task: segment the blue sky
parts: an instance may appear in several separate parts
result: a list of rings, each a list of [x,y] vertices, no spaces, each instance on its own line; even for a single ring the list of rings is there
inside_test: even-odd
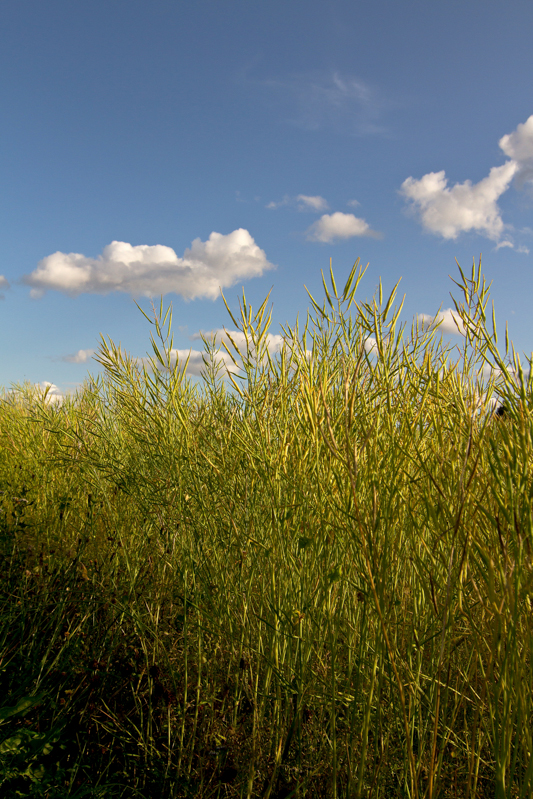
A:
[[[255,306],[272,290],[275,334],[309,307],[304,285],[321,298],[320,269],[328,270],[330,256],[340,284],[357,257],[370,265],[361,287],[361,298],[371,297],[380,276],[387,291],[401,277],[400,294],[407,294],[403,319],[449,308],[456,259],[467,269],[480,253],[496,306],[501,333],[508,319],[510,335],[519,351],[532,351],[533,241],[533,6],[530,0],[435,0],[262,1],[150,0],[4,0],[0,5],[0,126],[2,346],[0,384],[50,382],[66,393],[98,369],[89,358],[103,332],[138,357],[148,349],[149,327],[132,300],[148,308],[150,295],[174,302],[175,348],[199,350],[198,331],[232,327],[219,294],[219,285],[233,308],[243,287]]]

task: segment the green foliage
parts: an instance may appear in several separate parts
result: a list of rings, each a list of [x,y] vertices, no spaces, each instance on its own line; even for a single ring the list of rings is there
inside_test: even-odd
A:
[[[206,339],[203,378],[194,383],[172,348],[171,309],[154,309],[150,356],[140,363],[103,337],[98,358],[105,371],[59,407],[23,387],[2,404],[0,594],[0,791],[12,796],[267,797],[528,797],[533,793],[532,722],[532,385],[506,335],[505,354],[500,355],[495,325],[487,330],[488,288],[477,265],[468,278],[461,270],[456,314],[465,332],[460,349],[444,343],[437,326],[400,325],[396,289],[384,301],[381,283],[372,301],[358,301],[357,292],[364,270],[357,261],[340,293],[331,270],[322,305],[310,295],[311,309],[303,328],[285,326],[281,351],[272,353],[268,298],[255,313],[244,295],[223,353]],[[489,413],[488,400],[496,393],[507,410],[503,417]]]

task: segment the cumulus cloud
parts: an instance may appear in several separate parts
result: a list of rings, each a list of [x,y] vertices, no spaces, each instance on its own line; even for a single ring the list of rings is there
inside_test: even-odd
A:
[[[178,366],[181,370],[186,366],[186,373],[189,375],[200,376],[206,367],[205,360],[209,360],[209,354],[204,350],[198,350],[193,348],[175,349],[170,350],[170,367],[173,368],[178,362]],[[144,367],[151,371],[154,366],[154,359],[148,356],[144,357],[136,357],[131,360],[140,368]],[[221,351],[215,354],[214,361],[221,366],[229,366],[234,365],[232,360],[226,351]],[[157,369],[163,369],[163,366],[156,362],[155,365]]]
[[[370,336],[365,339],[364,346],[365,351],[369,354],[377,353],[377,341],[374,337]]]
[[[242,353],[246,352],[247,342],[246,335],[241,331],[228,330],[219,328],[208,331],[200,331],[190,336],[191,340],[205,339],[207,341],[215,340],[215,344],[221,345],[223,342],[232,350],[232,340]],[[275,334],[267,334],[266,341],[268,350],[271,354],[280,351],[284,340],[283,336]]]
[[[456,239],[460,233],[474,230],[496,240],[501,236],[504,226],[497,203],[498,198],[507,190],[518,169],[516,162],[510,160],[501,166],[492,168],[488,176],[475,185],[469,180],[449,188],[444,170],[426,174],[419,181],[410,176],[402,184],[400,192],[407,200],[412,202],[412,209],[419,214],[422,224],[426,229],[447,239]]]
[[[4,397],[6,402],[14,402],[21,401],[25,403],[37,400],[44,400],[47,404],[56,405],[60,404],[64,401],[64,396],[58,386],[48,381],[31,384],[25,383],[23,387],[16,387],[5,392]]]
[[[352,199],[347,202],[348,207],[349,206],[352,207],[356,207],[360,206],[360,202],[355,199]]]
[[[192,349],[174,349],[171,353],[172,363],[174,363],[177,359],[179,363],[185,363],[188,358],[187,369],[187,373],[191,375],[198,376],[205,370],[206,366],[204,359],[208,354],[204,351],[196,350]],[[233,363],[228,353],[224,351],[216,353],[215,362],[222,367],[226,366],[230,367]]]
[[[35,384],[35,390],[41,397],[45,397],[47,403],[52,404],[62,404],[64,397],[57,385],[47,381],[43,381],[43,382]]]
[[[309,196],[301,194],[296,198],[299,203],[299,210],[310,210],[320,212],[328,209],[328,203],[322,196]]]
[[[439,326],[438,328],[440,332],[444,333],[465,335],[466,332],[462,321],[456,312],[450,308],[440,312],[434,316],[426,314],[419,314],[418,317],[424,327],[427,328]]]
[[[191,341],[203,340],[210,342],[214,341],[215,345],[221,348],[214,355],[214,362],[221,368],[224,374],[227,368],[232,373],[235,369],[235,362],[221,344],[225,343],[231,351],[233,351],[237,361],[237,368],[240,368],[239,360],[233,348],[232,340],[244,355],[247,350],[245,334],[241,331],[221,329],[199,331],[189,337]],[[174,366],[177,361],[181,368],[187,362],[186,373],[193,376],[200,376],[206,370],[206,361],[210,356],[206,349],[200,350],[193,348],[187,349],[172,349],[170,353],[170,365]],[[283,343],[283,336],[270,334],[267,337],[267,348],[271,355],[279,351]],[[136,363],[140,366],[144,365],[148,367],[153,362],[148,358],[135,358]]]
[[[425,229],[446,239],[456,239],[461,232],[475,231],[497,242],[502,235],[505,227],[497,201],[502,194],[507,191],[513,181],[518,188],[528,181],[533,181],[533,114],[513,132],[505,135],[499,141],[500,149],[510,158],[503,165],[491,168],[488,176],[475,184],[468,180],[449,187],[444,170],[428,173],[418,180],[410,176],[401,184],[400,193],[410,203],[411,210],[418,215]],[[511,240],[499,242],[499,247],[510,247],[523,252],[521,247],[516,248]]]
[[[48,290],[58,290],[74,297],[84,293],[106,294],[118,290],[134,296],[150,296],[174,292],[188,300],[205,297],[215,300],[219,295],[219,289],[234,285],[237,281],[261,276],[265,270],[274,268],[248,231],[242,228],[225,235],[213,231],[205,243],[198,238],[193,241],[190,249],[185,250],[183,257],[178,257],[172,248],[164,245],[132,245],[126,242],[114,241],[105,247],[102,254],[94,259],[81,254],[57,252],[44,258],[32,273],[24,277],[24,282],[31,287],[32,297],[40,297]]]
[[[61,360],[71,363],[85,363],[92,358],[95,352],[95,349],[79,349],[77,353],[67,355],[63,356]]]
[[[504,135],[499,142],[499,146],[507,156],[517,163],[518,167],[516,177],[517,184],[522,184],[527,181],[533,180],[533,114],[524,123],[519,124],[514,132]]]
[[[358,236],[367,236],[379,238],[381,234],[371,229],[367,222],[363,219],[355,217],[353,214],[347,214],[340,212],[336,212],[332,214],[325,214],[307,230],[307,240],[327,243],[335,240],[346,239]]]

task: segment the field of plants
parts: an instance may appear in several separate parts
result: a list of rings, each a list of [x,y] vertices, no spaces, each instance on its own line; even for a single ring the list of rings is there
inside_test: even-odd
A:
[[[323,301],[312,298],[306,321],[283,330],[284,345],[274,355],[269,347],[271,315],[267,301],[255,312],[242,296],[240,316],[231,316],[230,330],[239,330],[220,355],[217,341],[205,339],[205,372],[199,381],[189,378],[173,351],[170,307],[154,309],[150,356],[140,362],[103,337],[98,356],[103,371],[60,405],[27,386],[5,393],[0,404],[0,796],[9,797],[185,797],[415,799],[533,796],[532,380],[507,339],[499,344],[480,263],[455,284],[459,344],[447,344],[436,326],[400,325],[401,302],[393,295],[360,302],[356,289],[365,271],[357,261],[341,291],[330,271]]]

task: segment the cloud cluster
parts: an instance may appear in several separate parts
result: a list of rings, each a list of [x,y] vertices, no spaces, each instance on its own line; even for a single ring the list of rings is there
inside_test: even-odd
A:
[[[237,281],[261,276],[266,270],[274,268],[248,231],[242,228],[225,235],[213,231],[205,243],[198,238],[193,241],[190,249],[185,250],[183,257],[178,257],[172,248],[164,245],[132,245],[126,242],[114,241],[105,247],[101,255],[93,259],[82,254],[57,252],[44,258],[32,273],[24,277],[24,282],[31,287],[32,297],[40,297],[48,290],[56,290],[74,296],[84,293],[106,294],[118,290],[134,296],[150,296],[175,293],[188,300],[204,297],[215,300],[219,295],[220,289],[234,285]]]
[[[428,173],[418,180],[409,176],[401,185],[400,193],[410,204],[411,210],[419,216],[422,225],[425,229],[446,239],[456,239],[461,232],[475,231],[497,242],[501,237],[505,228],[497,202],[503,193],[507,191],[513,181],[519,186],[533,179],[533,115],[524,123],[518,125],[515,131],[502,137],[499,142],[500,149],[511,159],[500,166],[491,168],[488,176],[475,184],[468,180],[449,187],[444,170]],[[514,247],[513,242],[509,240],[498,245]]]
[[[79,349],[77,353],[67,355],[63,356],[61,360],[71,363],[76,363],[78,364],[85,363],[91,359],[95,352],[95,349]]]
[[[327,243],[343,240],[358,236],[366,236],[376,238],[381,238],[382,234],[372,229],[366,221],[351,214],[337,211],[331,214],[324,214],[306,230],[306,237],[308,241]],[[319,213],[329,207],[327,201],[319,195],[311,196],[300,194],[293,198],[287,195],[280,201],[267,203],[266,209],[275,209],[289,205],[296,205],[299,211],[313,211]],[[356,200],[349,200],[348,205],[354,207],[360,204]]]
[[[310,227],[307,231],[307,239],[310,241],[315,241],[327,243],[337,240],[348,239],[357,236],[366,236],[376,238],[380,238],[381,234],[376,231],[372,230],[365,220],[354,215],[341,212],[336,212],[332,214],[325,214]]]
[[[215,356],[215,362],[221,367],[227,367],[231,372],[236,368],[233,359],[222,346],[223,341],[239,362],[233,347],[232,341],[236,344],[242,354],[247,352],[247,340],[244,332],[222,329],[214,329],[207,331],[200,331],[190,336],[190,340],[199,340],[203,339],[209,342],[213,341],[220,349]],[[188,349],[173,349],[170,354],[172,367],[177,362],[181,365],[187,364],[186,372],[190,375],[200,376],[206,367],[205,360],[208,356],[207,350]],[[270,334],[267,337],[267,349],[272,354],[279,351],[283,343],[283,336]],[[147,364],[149,359],[139,357],[136,362]]]
[[[419,314],[418,318],[425,328],[436,327],[438,324],[438,328],[441,333],[466,335],[466,333],[463,322],[456,312],[450,308],[440,312],[434,316],[426,314]]]

